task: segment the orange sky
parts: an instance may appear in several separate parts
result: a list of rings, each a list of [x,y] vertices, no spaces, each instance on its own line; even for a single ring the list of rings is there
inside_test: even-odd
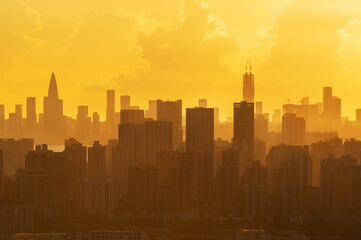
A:
[[[36,96],[38,101],[38,111],[42,113],[42,97],[46,94],[52,70],[56,74],[60,96],[64,101],[65,113],[75,116],[78,105],[89,105],[90,112],[97,111],[104,117],[106,96],[106,89],[115,88],[117,95],[128,94],[132,96],[132,104],[147,107],[147,99],[183,99],[186,107],[195,107],[198,98],[209,98],[209,106],[219,106],[222,119],[232,114],[232,102],[242,100],[241,74],[244,70],[246,60],[249,56],[253,64],[256,84],[256,99],[264,101],[264,109],[270,112],[282,105],[288,99],[297,104],[303,96],[310,96],[311,102],[322,101],[322,86],[329,85],[334,87],[334,94],[342,98],[343,115],[354,117],[354,108],[361,108],[361,30],[361,2],[357,0],[296,0],[292,1],[276,0],[211,0],[205,1],[177,0],[1,0],[0,7],[0,102],[6,104],[6,112],[14,111],[14,104],[25,103],[26,96]]]

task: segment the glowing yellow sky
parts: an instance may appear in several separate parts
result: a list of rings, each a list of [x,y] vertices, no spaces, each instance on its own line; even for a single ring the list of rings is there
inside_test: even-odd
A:
[[[177,0],[0,0],[0,102],[6,104],[6,112],[14,111],[14,105],[18,103],[24,104],[26,96],[37,96],[38,110],[42,113],[42,98],[46,93],[52,70],[56,74],[60,96],[64,101],[65,113],[75,116],[78,105],[89,105],[90,112],[97,111],[104,117],[106,96],[106,89],[115,88],[117,95],[128,94],[132,96],[132,104],[147,107],[147,99],[183,99],[186,107],[195,107],[198,98],[209,98],[209,106],[218,106],[222,117],[232,114],[232,102],[242,100],[241,76],[247,57],[252,60],[256,84],[256,99],[264,101],[264,108],[267,112],[279,107],[288,99],[297,104],[301,97],[310,96],[311,102],[322,100],[322,86],[329,85],[334,87],[334,94],[342,98],[343,115],[354,116],[354,108],[361,108],[361,0],[212,0],[205,1]]]

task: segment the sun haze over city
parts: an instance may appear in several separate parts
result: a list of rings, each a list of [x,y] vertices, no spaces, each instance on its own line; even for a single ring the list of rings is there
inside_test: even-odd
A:
[[[264,110],[271,112],[289,100],[297,104],[302,97],[307,96],[314,102],[321,102],[322,86],[332,86],[336,95],[342,98],[342,114],[355,119],[354,109],[360,107],[361,96],[358,90],[361,86],[361,71],[357,64],[361,61],[361,24],[360,1],[352,0],[296,0],[292,1],[278,0],[198,0],[152,0],[108,0],[104,1],[86,0],[68,1],[50,0],[46,1],[32,0],[2,0],[0,11],[0,53],[0,82],[7,85],[0,89],[0,102],[7,106],[6,112],[13,111],[14,104],[25,104],[25,96],[34,96],[40,99],[46,95],[50,74],[54,71],[58,79],[59,95],[64,101],[64,113],[75,117],[78,105],[89,105],[90,112],[97,111],[104,120],[106,99],[104,92],[108,89],[115,89],[117,93],[131,95],[134,103],[146,108],[148,99],[175,99],[182,98],[185,106],[194,107],[198,98],[207,98],[211,106],[219,107],[221,120],[232,114],[232,105],[227,103],[240,100],[242,75],[245,69],[246,60],[250,57],[256,79],[256,100],[264,101]],[[37,105],[41,109],[42,101],[38,100]]]
[[[16,239],[21,240],[54,239],[85,240],[361,240],[361,0],[52,0],[0,0],[0,240]]]

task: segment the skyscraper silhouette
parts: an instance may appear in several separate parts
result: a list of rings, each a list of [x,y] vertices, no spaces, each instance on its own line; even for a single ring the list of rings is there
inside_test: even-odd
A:
[[[254,152],[254,103],[243,101],[239,103],[234,103],[234,120],[233,124],[234,124],[233,144],[235,149],[242,151],[242,155],[246,156],[249,165],[253,160]]]
[[[252,66],[249,60],[248,59],[246,66],[246,71],[243,76],[243,100],[247,102],[254,102],[255,89],[254,84],[254,75],[252,72]],[[248,63],[249,65],[249,73],[248,70]]]
[[[107,134],[111,136],[114,135],[116,136],[115,125],[115,91],[113,90],[107,90],[107,99],[106,118],[106,122]]]
[[[26,122],[25,127],[26,131],[26,135],[33,138],[36,132],[37,117],[36,112],[36,98],[34,97],[28,97],[27,100],[27,105]]]
[[[44,136],[46,141],[50,144],[59,144],[64,142],[65,138],[65,118],[63,114],[63,100],[59,99],[58,95],[58,91],[56,79],[54,73],[52,73],[48,91],[48,96],[44,97]]]

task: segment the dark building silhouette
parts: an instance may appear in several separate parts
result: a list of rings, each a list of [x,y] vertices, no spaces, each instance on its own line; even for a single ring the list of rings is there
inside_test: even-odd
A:
[[[34,147],[34,143],[33,139],[21,139],[17,140],[13,139],[0,139],[0,149],[2,149],[3,153],[3,162],[4,174],[7,175],[14,175],[17,169],[19,168],[23,168],[25,165],[25,157],[28,152],[33,151]]]
[[[234,148],[242,152],[246,158],[249,165],[253,161],[254,149],[254,103],[244,101],[239,103],[234,103],[234,116],[233,126],[234,124],[233,133],[233,144]]]
[[[144,123],[144,152],[145,164],[149,166],[155,166],[156,160],[157,155],[162,151],[172,151],[172,122],[160,121],[150,121]]]
[[[67,199],[67,207],[70,209],[77,209],[79,198],[79,183],[86,180],[87,158],[87,148],[80,143],[74,139],[69,139],[65,141],[65,148],[64,152],[66,161],[66,177]]]
[[[214,110],[211,108],[186,108],[186,150],[190,152],[197,153],[203,152],[208,153],[213,153],[214,145]]]
[[[52,144],[59,144],[64,142],[65,138],[65,118],[63,115],[63,100],[59,99],[58,95],[58,91],[56,79],[54,73],[53,73],[51,77],[50,83],[49,85],[48,96],[44,98],[44,110],[43,108],[44,113],[43,118],[44,116],[44,136],[47,143]]]
[[[321,160],[320,182],[321,190],[321,214],[332,219],[343,216],[350,216],[356,214],[356,204],[355,200],[360,200],[354,197],[360,194],[360,189],[355,188],[355,178],[360,179],[360,171],[357,166],[357,160],[349,156],[345,156],[340,158],[336,158],[333,156],[329,156],[329,157]]]
[[[101,181],[106,179],[106,163],[105,146],[100,145],[99,141],[95,141],[93,145],[93,146],[88,148],[88,180],[93,181]]]
[[[186,150],[194,154],[196,159],[195,170],[195,187],[199,204],[210,204],[212,200],[213,188],[214,146],[214,110],[211,108],[187,108],[186,113]]]
[[[266,158],[266,163],[268,179],[268,185],[272,187],[271,208],[276,213],[285,216],[290,216],[305,215],[307,212],[307,190],[312,184],[312,164],[308,146],[303,147],[299,146],[292,146],[283,144],[272,148]]]
[[[316,142],[311,144],[310,148],[312,160],[312,186],[316,187],[320,187],[320,171],[321,159],[327,158],[331,155],[337,157],[341,157],[343,151],[343,147],[342,140],[337,138],[338,139],[333,139],[326,141],[322,141]]]
[[[182,100],[172,101],[167,101],[157,100],[157,120],[160,121],[167,121],[172,123],[173,143],[175,148],[179,146],[183,141],[182,119]]]
[[[27,202],[32,203],[35,208],[40,209],[64,209],[66,205],[66,191],[67,193],[66,185],[66,162],[64,153],[49,151],[46,144],[41,146],[37,146],[35,151],[29,152],[26,156],[25,165],[25,169],[17,169],[16,178],[18,197],[18,202]]]
[[[225,212],[226,215],[232,213],[237,212],[239,202],[240,172],[240,165],[239,152],[231,149],[223,151],[222,158],[222,165],[217,169],[216,178],[216,201],[217,205],[220,205]]]

